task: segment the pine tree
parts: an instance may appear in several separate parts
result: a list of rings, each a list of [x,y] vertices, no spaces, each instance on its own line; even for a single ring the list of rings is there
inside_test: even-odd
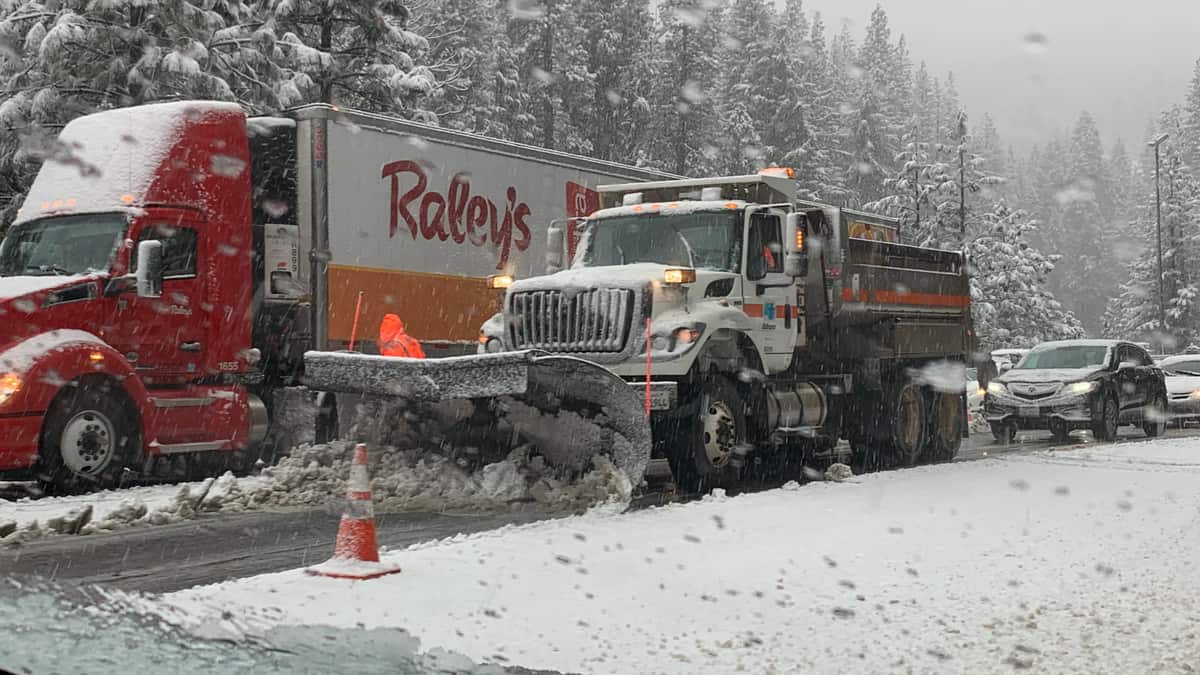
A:
[[[721,136],[716,100],[717,86],[717,46],[720,41],[719,12],[697,0],[667,0],[659,6],[658,27],[659,37],[654,45],[652,62],[657,84],[649,92],[651,118],[646,143],[647,163],[681,175],[710,175],[716,172],[717,145]]]
[[[655,79],[650,71],[649,48],[651,23],[648,0],[575,0],[575,11],[584,30],[582,45],[586,53],[586,65],[592,81],[591,105],[585,107],[585,114],[579,116],[579,126],[586,130],[593,156],[605,160],[627,160],[637,154],[650,106],[646,96]]]
[[[1054,258],[1043,253],[1029,243],[1029,235],[1038,226],[1025,212],[1011,209],[1001,200],[983,213],[973,226],[973,231],[965,246],[972,269],[971,288],[975,328],[983,343],[991,349],[1010,347],[1018,348],[1031,347],[1042,341],[1082,337],[1082,327],[1072,314],[1064,309],[1045,285],[1046,277],[1054,267]]]
[[[513,74],[501,72],[511,65],[512,57],[502,13],[498,5],[478,0],[442,0],[437,11],[415,16],[414,28],[428,39],[430,47],[425,56],[426,65],[438,81],[438,87],[429,96],[428,104],[441,124],[448,127],[503,138],[512,134],[501,100],[505,95],[506,79]]]
[[[531,9],[512,16],[508,26],[510,39],[515,51],[517,70],[524,84],[523,97],[529,101],[528,113],[533,118],[528,133],[533,142],[544,147],[587,155],[592,149],[587,130],[580,125],[593,116],[594,76],[588,71],[583,42],[585,33],[569,0],[544,0]]]
[[[239,45],[248,41],[258,46],[258,54],[240,50],[237,55],[249,62],[245,66],[273,72],[280,81],[272,87],[280,107],[312,102],[334,103],[371,111],[390,113],[425,121],[436,121],[436,115],[422,105],[422,99],[437,88],[436,78],[430,68],[417,62],[419,55],[430,47],[424,38],[408,29],[409,11],[400,0],[260,0],[254,11],[261,23],[238,26],[228,37]],[[231,66],[235,71],[239,65],[235,59]]]

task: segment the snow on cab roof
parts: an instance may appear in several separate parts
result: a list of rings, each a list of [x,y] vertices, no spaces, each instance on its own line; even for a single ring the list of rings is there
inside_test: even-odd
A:
[[[47,151],[47,156],[14,222],[22,222],[45,216],[59,210],[52,205],[65,205],[78,212],[107,210],[116,211],[133,204],[148,191],[162,161],[171,150],[185,122],[216,112],[242,113],[241,107],[234,103],[206,101],[180,101],[112,109],[78,117],[67,124]]]
[[[698,212],[731,210],[745,208],[746,202],[742,200],[678,200],[680,201],[643,203],[602,209],[592,213],[589,217],[593,219],[599,219],[613,217],[651,214],[655,213],[673,215],[680,215]]]

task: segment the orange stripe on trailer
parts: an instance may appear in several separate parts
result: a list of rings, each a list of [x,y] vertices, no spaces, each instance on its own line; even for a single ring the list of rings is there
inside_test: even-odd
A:
[[[743,307],[744,313],[748,316],[754,318],[760,318],[764,316],[763,304],[745,304]]]
[[[970,296],[926,293],[887,291],[889,290],[877,290],[873,292],[875,302],[883,304],[921,305],[945,307],[964,308],[969,306]]]
[[[871,296],[875,303],[881,304],[904,305],[917,305],[962,308],[969,307],[971,297],[963,295],[952,295],[928,293],[905,292],[882,290],[870,291]],[[860,290],[857,300],[851,288],[842,288],[842,301],[866,303],[868,299],[868,291],[864,289]]]
[[[352,332],[354,315],[359,291],[363,292],[360,323],[360,341],[374,342],[377,337],[377,329],[385,313],[395,313],[403,319],[408,333],[419,340],[442,340],[475,342],[479,333],[479,327],[499,309],[499,294],[487,287],[487,279],[340,265],[330,265],[328,270],[329,284],[329,337],[332,342],[348,341]]]

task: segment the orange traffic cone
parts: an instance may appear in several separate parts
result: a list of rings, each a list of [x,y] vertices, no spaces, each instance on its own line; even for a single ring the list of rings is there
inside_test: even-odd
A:
[[[372,499],[368,477],[366,444],[359,443],[355,447],[347,491],[347,505],[339,526],[333,557],[325,563],[306,570],[309,574],[346,579],[369,579],[401,571],[398,566],[381,563],[378,551]]]

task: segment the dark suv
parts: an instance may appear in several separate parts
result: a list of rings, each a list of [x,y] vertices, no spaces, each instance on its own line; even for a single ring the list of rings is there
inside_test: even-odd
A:
[[[1114,440],[1120,424],[1140,425],[1148,436],[1158,436],[1165,431],[1167,419],[1167,399],[1164,375],[1144,349],[1132,343],[1112,340],[1069,340],[1044,343],[1032,350],[1013,368],[990,382],[984,400],[984,413],[998,442],[1011,442],[1019,429],[1048,429],[1056,440],[1065,440],[1073,429],[1090,429],[1098,440]]]

